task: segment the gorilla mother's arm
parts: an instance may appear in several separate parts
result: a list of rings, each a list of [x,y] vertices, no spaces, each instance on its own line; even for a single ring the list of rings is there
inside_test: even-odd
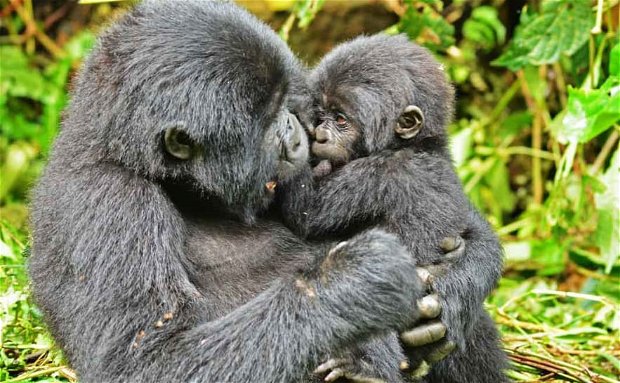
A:
[[[147,382],[160,380],[204,382],[293,382],[317,366],[328,353],[378,333],[406,326],[406,321],[416,315],[414,302],[420,290],[419,282],[410,277],[416,268],[394,236],[377,231],[368,232],[331,251],[317,270],[276,280],[269,289],[227,315],[210,322],[202,321],[209,309],[209,302],[196,290],[189,277],[191,266],[186,257],[186,221],[158,185],[127,170],[108,164],[90,168],[86,171],[69,171],[62,177],[50,173],[42,179],[33,220],[35,231],[30,273],[37,302],[44,311],[53,334],[67,352],[67,357],[84,382],[115,381]]]

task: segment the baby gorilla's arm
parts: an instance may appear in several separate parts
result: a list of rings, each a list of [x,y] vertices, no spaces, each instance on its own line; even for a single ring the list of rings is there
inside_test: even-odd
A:
[[[362,222],[370,225],[385,214],[389,209],[393,209],[397,192],[388,176],[398,178],[400,169],[395,166],[391,169],[391,159],[378,155],[354,160],[330,174],[332,169],[321,162],[314,170],[314,175],[319,174],[323,177],[309,182],[310,188],[306,188],[306,202],[305,210],[307,234],[312,237],[327,233],[339,232],[356,223]]]

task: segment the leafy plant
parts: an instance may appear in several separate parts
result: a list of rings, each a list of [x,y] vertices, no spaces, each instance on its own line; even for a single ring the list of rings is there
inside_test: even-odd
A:
[[[594,16],[591,10],[591,0],[552,0],[542,2],[542,10],[538,13],[526,11],[522,12],[519,26],[513,39],[504,54],[495,61],[495,65],[505,66],[514,71],[520,69],[527,64],[534,65],[541,65],[557,62],[562,54],[570,56],[576,52],[588,39],[589,33],[594,23]]]

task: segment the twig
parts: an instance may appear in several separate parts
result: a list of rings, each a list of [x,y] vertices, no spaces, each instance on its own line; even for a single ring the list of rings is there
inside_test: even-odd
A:
[[[18,0],[10,0],[11,4],[14,6],[15,10],[22,19],[28,28],[32,28],[34,34],[37,39],[53,56],[57,58],[61,58],[65,56],[65,52],[48,36],[39,28],[34,20],[22,6]]]
[[[532,357],[525,356],[513,354],[508,357],[516,362],[526,365],[531,366],[543,371],[548,371],[552,372],[557,375],[566,377],[567,378],[572,378],[584,383],[589,383],[589,380],[584,380],[579,377],[574,376],[569,372],[565,371],[559,366],[557,366],[552,363],[538,360]]]
[[[59,20],[61,19],[65,16],[68,11],[74,4],[73,2],[67,2],[52,13],[47,17],[45,19],[43,23],[43,29],[46,30],[48,29]]]
[[[559,95],[560,103],[563,109],[565,109],[567,104],[566,89],[566,85],[564,75],[561,66],[558,62],[553,63],[553,67],[555,74],[556,84],[558,89]]]
[[[516,155],[518,154],[523,155],[527,155],[533,157],[539,157],[537,158],[553,161],[555,160],[555,156],[551,153],[541,150],[535,150],[537,149],[521,146],[515,146],[513,147],[509,147],[500,151],[497,151],[501,154],[512,155]]]
[[[615,383],[619,382],[617,380],[611,379],[599,374],[594,374],[586,368],[572,365],[561,360],[557,360],[546,356],[533,353],[528,351],[512,350],[508,349],[509,357],[514,360],[527,365],[531,365],[549,371],[555,372],[559,375],[578,380],[579,381],[587,383],[592,382],[594,378],[604,382]]]
[[[579,293],[567,291],[563,291],[546,289],[535,289],[530,292],[536,295],[551,295],[566,298],[584,299],[587,300],[602,303],[608,305],[614,306],[613,302],[603,296],[599,296],[590,294]]]
[[[5,18],[3,17],[8,17],[13,11],[15,7],[13,4],[7,4],[0,12],[0,17]]]
[[[618,140],[619,136],[618,130],[614,129],[604,144],[601,150],[590,169],[590,175],[596,175],[602,168],[608,156],[616,144]]]
[[[516,94],[521,84],[522,78],[517,78],[500,98],[495,107],[491,113],[489,119],[485,123],[489,124],[493,122],[498,119],[501,113],[505,111],[508,105]]]
[[[296,16],[294,12],[291,12],[279,32],[279,34],[284,41],[288,41],[290,30],[292,29]]]
[[[534,111],[534,120],[532,126],[532,150],[537,152],[542,150],[542,133],[543,119],[541,107],[532,95],[529,89],[522,70],[518,70],[517,75],[519,78],[522,92],[528,108]],[[537,205],[542,205],[544,189],[543,186],[541,161],[539,157],[533,156],[532,159],[532,190],[534,203]],[[543,79],[545,78],[544,73],[546,67],[542,66],[540,69],[540,74]]]
[[[31,379],[36,377],[45,376],[58,372],[63,373],[66,367],[62,366],[60,367],[52,367],[33,371],[29,371],[14,378],[4,381],[7,383],[12,383],[19,382]]]
[[[597,6],[596,21],[595,26],[591,29],[590,33],[594,35],[596,34],[600,34],[602,32],[601,25],[602,27],[602,22],[603,4],[604,0],[598,0],[597,2]]]

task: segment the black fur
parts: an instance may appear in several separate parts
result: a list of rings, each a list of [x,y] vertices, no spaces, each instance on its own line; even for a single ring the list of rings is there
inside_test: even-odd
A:
[[[255,18],[231,4],[188,0],[180,2],[151,1],[138,6],[103,35],[82,70],[72,92],[72,99],[48,165],[34,193],[32,208],[33,248],[29,268],[33,292],[51,330],[82,382],[295,382],[307,376],[330,352],[352,347],[364,341],[410,325],[418,313],[414,303],[422,292],[413,261],[395,236],[376,229],[350,239],[348,244],[327,256],[331,243],[308,243],[296,237],[280,223],[256,217],[270,200],[264,184],[276,177],[286,123],[287,94],[300,73],[298,62],[277,36]],[[188,162],[169,157],[163,149],[162,133],[171,126],[181,127],[202,151]]]
[[[435,279],[433,287],[442,300],[441,320],[448,328],[448,339],[456,343],[459,350],[434,367],[428,382],[482,382],[497,383],[507,380],[501,370],[506,367],[505,357],[500,348],[497,332],[483,309],[483,302],[501,276],[502,250],[497,238],[487,223],[468,202],[453,167],[447,144],[446,126],[452,114],[453,93],[439,64],[428,51],[410,42],[403,36],[378,36],[358,38],[337,47],[322,60],[311,75],[311,88],[315,97],[314,106],[319,117],[336,111],[347,116],[360,131],[360,151],[353,160],[317,181],[313,181],[310,169],[282,187],[282,198],[284,217],[292,228],[302,228],[310,238],[343,237],[371,227],[379,227],[398,235],[421,266],[444,262],[445,255],[438,245],[443,238],[461,235],[466,241],[465,255],[455,260],[444,275]],[[412,139],[406,141],[395,135],[393,128],[407,105],[416,105],[424,112],[425,120],[422,130]],[[409,352],[420,354],[426,351],[417,349]],[[475,368],[466,368],[476,362]]]

